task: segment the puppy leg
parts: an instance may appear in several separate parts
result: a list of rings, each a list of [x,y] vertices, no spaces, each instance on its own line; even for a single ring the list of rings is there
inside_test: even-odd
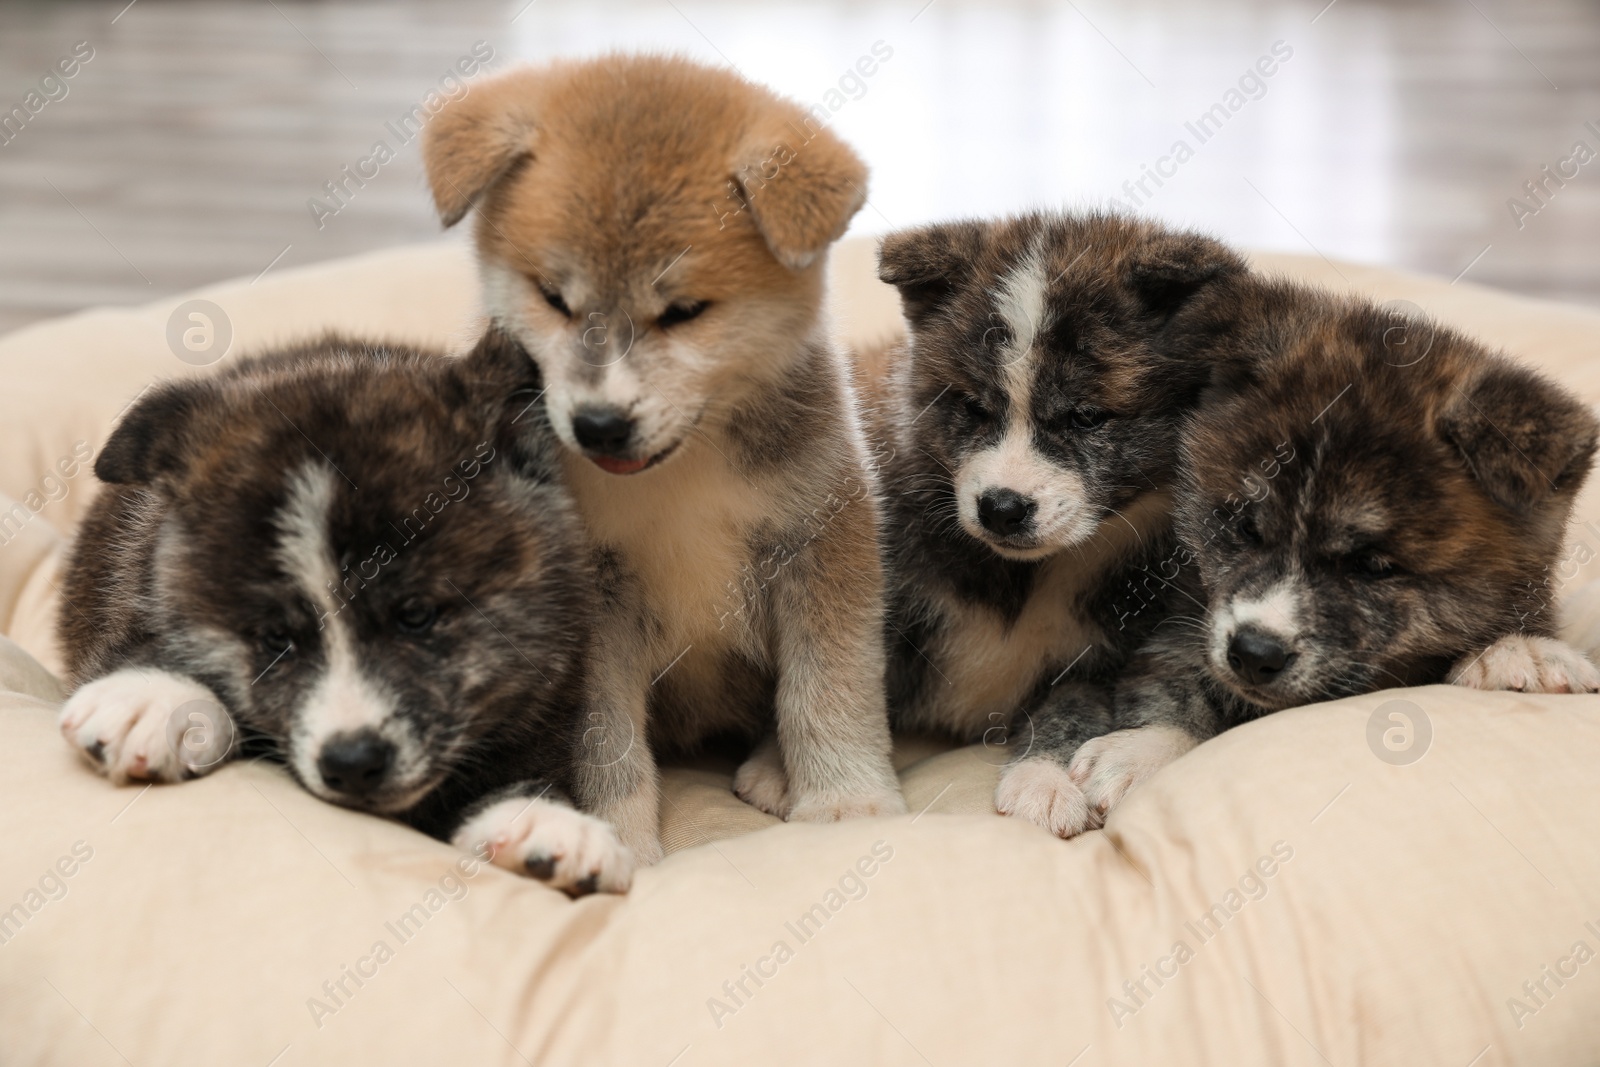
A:
[[[175,782],[207,774],[229,757],[234,737],[233,721],[210,689],[192,679],[159,669],[127,667],[81,686],[64,704],[58,720],[62,733],[94,767],[118,785],[134,781]]]
[[[789,808],[787,775],[784,770],[781,753],[776,736],[770,733],[759,744],[737,771],[733,781],[733,792],[747,803],[767,813],[786,819]]]
[[[657,863],[664,855],[660,844],[659,775],[649,742],[647,725],[650,653],[641,636],[644,629],[638,619],[618,609],[603,619],[594,643],[588,696],[580,736],[576,739],[574,781],[579,807],[610,823],[641,865]]]
[[[1478,655],[1463,657],[1452,670],[1448,678],[1452,684],[1487,690],[1509,690],[1532,693],[1591,693],[1600,691],[1600,670],[1573,647],[1560,640],[1517,634],[1501,638]]]
[[[772,589],[775,642],[777,739],[789,785],[790,819],[825,822],[855,817],[904,813],[906,807],[892,765],[884,686],[884,652],[882,634],[882,577],[871,529],[870,503],[864,499],[846,503],[822,536],[814,538],[780,574]]]
[[[1068,777],[1082,789],[1098,823],[1102,825],[1106,816],[1135,787],[1197,745],[1199,741],[1186,731],[1176,726],[1155,725],[1117,731],[1086,742],[1077,752],[1067,770]]]
[[[1100,814],[1090,803],[1080,783],[1069,775],[1068,768],[1081,745],[1111,729],[1111,693],[1107,687],[1071,681],[1057,688],[1039,710],[1030,716],[1033,725],[1031,742],[1016,754],[1002,773],[996,793],[996,807],[1002,814],[1024,818],[1063,838],[1069,838],[1100,825]]]
[[[645,733],[643,695],[638,696],[632,709],[620,704],[593,704],[588,719],[604,724],[586,731],[592,735],[598,728],[613,736],[632,736],[632,742],[619,757],[600,748],[580,748],[574,779],[581,807],[611,824],[642,865],[656,864],[664,856],[659,837],[660,813],[659,773]]]
[[[1223,714],[1200,679],[1204,677],[1204,649],[1194,645],[1186,630],[1154,636],[1126,666],[1115,688],[1112,721],[1117,730],[1085,742],[1074,755],[1066,773],[1084,792],[1097,823],[1102,824],[1113,808],[1135,787],[1203,741],[1219,733]]]
[[[546,785],[529,781],[499,792],[468,812],[450,840],[456,847],[479,855],[508,870],[535,878],[574,897],[596,892],[623,893],[630,887],[635,864],[633,854],[607,822],[575,810],[561,793]]]

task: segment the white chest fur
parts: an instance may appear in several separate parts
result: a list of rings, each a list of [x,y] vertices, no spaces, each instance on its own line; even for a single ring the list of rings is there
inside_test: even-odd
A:
[[[1009,720],[1025,704],[1039,682],[1062,673],[1106,636],[1083,612],[1082,603],[1099,593],[1117,564],[1162,527],[1171,506],[1166,494],[1149,494],[1122,513],[1105,521],[1094,535],[1079,548],[1062,551],[1042,564],[1022,611],[1013,620],[990,608],[951,600],[941,606],[944,626],[940,641],[926,653],[938,669],[931,677],[923,710],[917,717],[930,727],[973,738]]]
[[[626,571],[638,581],[644,605],[654,623],[651,654],[670,658],[688,646],[711,647],[732,645],[749,632],[747,627],[728,624],[729,615],[741,607],[740,596],[752,567],[750,542],[762,519],[773,513],[763,488],[739,476],[710,441],[692,435],[665,464],[638,474],[622,476],[606,473],[579,456],[566,458],[568,479],[593,539],[617,552]]]
[[[929,654],[938,671],[929,680],[926,720],[930,726],[971,738],[1006,722],[1024,704],[1043,671],[1055,664],[1066,664],[1099,639],[1099,633],[1075,608],[1087,583],[1094,580],[1093,566],[1060,554],[1044,564],[1021,614],[1012,621],[990,608],[952,602],[944,606],[945,628],[936,648]]]

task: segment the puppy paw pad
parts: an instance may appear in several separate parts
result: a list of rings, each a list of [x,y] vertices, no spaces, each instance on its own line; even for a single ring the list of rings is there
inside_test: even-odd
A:
[[[1011,764],[1003,773],[996,794],[996,807],[1002,814],[1022,818],[1039,826],[1062,838],[1069,838],[1092,828],[1094,823],[1087,798],[1079,786],[1059,763],[1048,759],[1032,758]]]
[[[185,677],[158,670],[129,668],[105,676],[80,687],[64,704],[58,720],[63,735],[98,770],[119,785],[134,781],[175,782],[205,774],[228,756],[233,740],[232,721],[208,688]]]
[[[780,818],[785,817],[789,809],[787,777],[778,761],[759,755],[746,760],[738,769],[733,780],[733,791],[741,800],[762,811]]]
[[[1149,726],[1118,731],[1092,739],[1080,747],[1075,754],[1068,772],[1073,781],[1080,782],[1091,806],[1101,820],[1137,786],[1196,745],[1195,738],[1183,731],[1173,727]]]
[[[453,843],[467,851],[487,850],[491,862],[505,869],[534,878],[574,897],[598,891],[620,893],[629,889],[635,865],[634,856],[608,823],[563,804],[537,799],[513,798],[495,803],[471,818],[454,834]]]
[[[1497,641],[1477,656],[1465,660],[1455,668],[1449,679],[1453,684],[1486,690],[1513,691],[1532,693],[1589,693],[1600,691],[1600,670],[1573,647],[1561,641],[1547,638],[1511,635]]]

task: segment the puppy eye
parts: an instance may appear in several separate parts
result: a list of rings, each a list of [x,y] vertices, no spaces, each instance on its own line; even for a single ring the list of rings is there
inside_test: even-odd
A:
[[[1053,432],[1060,434],[1071,432],[1083,432],[1095,429],[1104,424],[1109,417],[1109,412],[1091,408],[1082,408],[1059,413],[1048,419],[1047,428]]]
[[[570,319],[572,316],[572,312],[560,293],[555,290],[541,287],[540,291],[549,306],[564,316]]]
[[[1375,551],[1369,551],[1356,554],[1352,557],[1352,562],[1356,570],[1363,575],[1371,577],[1385,577],[1393,574],[1395,570],[1393,563],[1386,557]]]
[[[271,628],[260,633],[257,638],[257,645],[263,653],[275,660],[291,655],[295,648],[295,643],[287,630],[280,628]]]
[[[1239,522],[1237,528],[1240,536],[1248,545],[1259,546],[1263,544],[1264,540],[1254,517],[1247,514]]]
[[[968,417],[979,423],[987,422],[990,418],[990,412],[977,397],[970,394],[964,394],[961,399],[963,409]]]
[[[397,628],[402,634],[417,635],[427,633],[434,625],[438,616],[437,606],[414,597],[402,602],[395,610],[394,621]]]
[[[675,303],[667,307],[657,320],[657,325],[664,329],[692,320],[700,316],[709,306],[708,300],[684,303]]]

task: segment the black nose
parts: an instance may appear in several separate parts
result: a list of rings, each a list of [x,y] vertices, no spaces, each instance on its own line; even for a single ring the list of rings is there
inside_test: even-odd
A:
[[[580,408],[574,415],[572,421],[573,433],[578,444],[586,451],[614,456],[626,451],[633,433],[634,421],[615,408],[601,407]]]
[[[1246,629],[1236,633],[1228,645],[1228,661],[1231,668],[1253,685],[1270,685],[1295,658],[1277,638],[1254,629]]]
[[[318,772],[329,789],[351,797],[370,796],[382,783],[393,762],[395,750],[393,745],[370,729],[353,733],[336,735],[325,742],[317,761]]]
[[[991,489],[981,495],[978,502],[978,514],[981,524],[991,532],[1004,536],[1016,534],[1026,526],[1036,510],[1036,502],[1010,489]]]

